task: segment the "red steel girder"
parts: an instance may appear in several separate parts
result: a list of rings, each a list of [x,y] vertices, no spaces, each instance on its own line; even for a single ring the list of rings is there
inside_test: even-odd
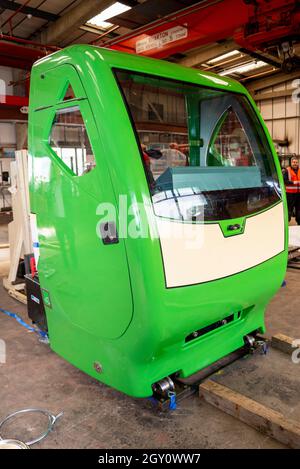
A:
[[[227,39],[233,37],[240,46],[254,51],[258,49],[262,50],[266,42],[279,40],[284,37],[299,34],[300,26],[298,9],[300,0],[211,0],[193,5],[135,30],[121,37],[100,44],[119,50],[157,58],[165,58],[174,54],[195,48],[202,45]],[[177,26],[186,27],[186,33],[170,42],[167,31]],[[146,48],[140,48],[141,41],[146,39],[148,43]],[[252,24],[257,24],[259,30],[250,32]],[[150,48],[149,44],[150,40],[154,46]]]
[[[35,46],[32,42],[24,40],[17,38],[0,35],[0,65],[9,66],[15,68],[19,68],[27,70],[30,70],[34,62],[40,58],[57,49],[50,46],[45,46],[39,45]],[[17,41],[21,43],[19,45],[12,41]]]
[[[4,119],[7,120],[19,120],[26,121],[28,118],[28,114],[20,109],[28,107],[29,101],[29,97],[6,95],[0,95],[0,120]]]
[[[253,16],[250,17],[248,22],[244,28],[234,34],[234,38],[237,43],[246,49],[254,51],[258,49],[263,50],[270,44],[278,42],[287,37],[294,37],[300,35],[300,2],[297,0],[275,0],[271,2],[267,2],[264,0],[255,0],[256,6]]]
[[[0,95],[0,104],[3,106],[15,107],[19,107],[20,108],[24,106],[28,106],[29,102],[29,98],[26,96],[3,95]]]
[[[150,36],[158,39],[164,35],[166,31],[174,27],[179,26],[187,28],[187,32],[186,37],[165,44],[159,47],[141,52],[140,55],[149,56],[159,58],[165,58],[173,54],[182,52],[206,44],[232,37],[237,30],[247,23],[248,19],[254,14],[254,5],[248,5],[242,0],[213,0],[199,3],[179,11],[131,32],[119,38],[114,39],[101,44],[117,50],[128,52],[136,53],[136,45],[142,40]]]
[[[23,46],[21,46],[5,41],[0,41],[0,65],[10,66],[14,68],[19,68],[27,70],[31,69],[33,63],[41,57],[43,56],[39,50]]]
[[[15,120],[22,121],[26,122],[28,119],[28,114],[22,113],[21,113],[19,109],[15,107],[6,107],[0,104],[0,121],[3,120]]]

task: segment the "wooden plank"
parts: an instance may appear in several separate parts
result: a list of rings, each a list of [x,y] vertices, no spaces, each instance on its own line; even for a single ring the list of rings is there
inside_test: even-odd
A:
[[[292,448],[300,448],[300,423],[285,418],[284,415],[257,402],[231,389],[211,380],[203,382],[199,387],[199,397],[212,405],[263,433]]]
[[[272,337],[271,342],[271,346],[276,349],[277,349],[287,354],[292,354],[295,349],[295,344],[293,347],[293,344],[295,340],[292,338],[283,334],[277,334]]]
[[[10,289],[9,291],[8,289],[8,294],[13,298],[26,305],[27,305],[27,299],[26,295],[14,289]]]
[[[256,91],[280,84],[287,81],[291,81],[294,79],[298,79],[299,77],[299,71],[296,71],[289,74],[288,75],[282,72],[274,74],[269,77],[267,77],[251,81],[251,83],[247,84],[247,88],[249,92],[253,95],[255,95],[255,99],[258,100],[258,95],[255,94]]]
[[[15,152],[15,161],[11,163],[11,186],[10,190],[12,197],[13,220],[9,225],[10,264],[10,268],[8,278],[3,281],[5,286],[8,290],[10,295],[24,303],[26,302],[26,296],[22,295],[18,292],[19,288],[12,286],[17,278],[17,273],[20,260],[24,255],[32,253],[32,245],[30,223],[30,209],[29,194],[28,175],[27,154],[27,150],[20,150]]]
[[[27,150],[20,150],[15,152],[16,159],[18,172],[17,175],[17,182],[18,194],[19,198],[18,202],[20,210],[21,210],[19,223],[22,227],[23,231],[23,240],[24,254],[30,254],[32,251],[32,245],[30,227],[30,213],[29,190],[28,175],[27,154]]]
[[[18,283],[18,284],[11,285],[10,289],[14,289],[13,290],[21,292],[25,290],[25,284],[23,281],[22,283]]]
[[[26,305],[27,305],[27,298],[26,294],[22,293],[22,291],[25,287],[25,283],[17,284],[18,285],[13,285],[9,282],[8,278],[4,277],[3,280],[3,285],[6,290],[7,290],[9,295],[15,299]]]
[[[15,281],[17,277],[17,273],[21,256],[23,241],[23,230],[21,226],[19,230],[15,235],[15,239],[10,242],[11,251],[10,252],[10,270],[8,278],[8,282],[11,283]],[[13,245],[13,249],[12,251],[12,247]]]
[[[282,91],[273,92],[258,94],[254,95],[254,99],[257,101],[262,101],[266,100],[279,98],[286,97],[290,97],[295,90],[295,88],[289,88],[288,90]]]

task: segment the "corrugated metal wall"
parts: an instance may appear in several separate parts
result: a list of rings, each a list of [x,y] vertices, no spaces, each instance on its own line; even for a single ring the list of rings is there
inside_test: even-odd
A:
[[[286,138],[290,143],[288,149],[288,153],[294,153],[299,156],[300,154],[300,101],[296,102],[295,98],[297,86],[297,82],[293,80],[287,82],[263,89],[256,96],[256,100],[259,108],[273,139],[285,140]],[[264,94],[289,92],[289,96],[277,97],[259,101],[259,96]],[[300,89],[300,79],[298,86]]]

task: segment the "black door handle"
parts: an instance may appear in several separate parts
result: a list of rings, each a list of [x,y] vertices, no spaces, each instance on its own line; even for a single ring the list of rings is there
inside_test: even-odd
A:
[[[100,224],[100,232],[102,240],[104,245],[113,244],[117,244],[119,241],[117,230],[115,222],[104,222]]]

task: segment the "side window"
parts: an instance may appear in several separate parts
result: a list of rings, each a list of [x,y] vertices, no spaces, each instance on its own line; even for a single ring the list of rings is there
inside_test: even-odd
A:
[[[251,166],[256,165],[255,158],[247,135],[237,115],[232,108],[229,108],[223,115],[217,124],[213,136],[209,149],[207,166]]]
[[[64,99],[62,100],[66,101],[71,99],[75,99],[75,94],[72,87],[69,82],[64,97]]]
[[[57,155],[72,172],[75,176],[81,176],[92,170],[95,167],[96,163],[92,148],[90,143],[85,125],[79,106],[73,106],[57,110],[53,123],[49,140],[49,144]]]

